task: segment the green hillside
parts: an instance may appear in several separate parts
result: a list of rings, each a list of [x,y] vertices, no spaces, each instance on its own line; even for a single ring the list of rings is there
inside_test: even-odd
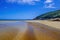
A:
[[[38,16],[35,18],[33,19],[43,19],[41,20],[45,19],[49,19],[56,18],[60,18],[60,10],[55,10],[57,11],[54,11],[46,13],[43,14]]]

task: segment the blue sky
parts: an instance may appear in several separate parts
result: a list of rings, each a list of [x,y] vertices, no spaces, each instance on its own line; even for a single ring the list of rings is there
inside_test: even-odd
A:
[[[59,10],[60,8],[60,0],[0,0],[0,19],[32,19],[39,15],[43,14],[44,13],[56,10]]]

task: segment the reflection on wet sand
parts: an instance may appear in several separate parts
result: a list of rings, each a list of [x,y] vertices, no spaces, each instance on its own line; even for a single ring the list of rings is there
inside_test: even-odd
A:
[[[0,40],[11,40],[17,35],[18,31],[19,30],[15,28],[11,28],[7,30],[6,29],[2,32],[0,32]]]
[[[60,40],[60,30],[57,30],[57,29],[55,30],[54,28],[49,28],[49,26],[34,22],[27,22],[27,24],[26,23],[23,23],[21,24],[21,23],[19,23],[19,26],[15,26],[15,27],[9,27],[5,29],[4,30],[0,29],[0,40]],[[23,24],[23,25],[22,25]],[[21,30],[20,29],[21,29]],[[22,31],[23,30],[23,31]]]
[[[50,28],[49,26],[38,23],[34,23],[33,21],[33,23],[31,22],[28,24],[33,26],[35,36],[37,40],[60,40],[60,30],[58,30],[54,28]]]

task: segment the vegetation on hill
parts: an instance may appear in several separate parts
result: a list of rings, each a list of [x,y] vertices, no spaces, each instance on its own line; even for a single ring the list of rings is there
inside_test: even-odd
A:
[[[60,10],[56,10],[56,11],[49,12],[38,16],[35,18],[33,19],[37,20],[42,19],[40,20],[48,19],[59,18],[60,18]]]

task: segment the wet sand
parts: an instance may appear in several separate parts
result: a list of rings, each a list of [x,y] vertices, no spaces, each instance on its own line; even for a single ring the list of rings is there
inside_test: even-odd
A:
[[[41,23],[38,23],[38,22],[26,22],[27,24],[22,23],[23,24],[23,26],[22,25],[21,26],[19,25],[19,27],[18,26],[16,26],[12,28],[7,28],[8,29],[8,31],[6,30],[3,32],[0,30],[0,40],[60,40],[60,30],[58,30],[59,29],[54,28],[47,25],[45,25]],[[25,28],[25,27],[27,27]],[[22,28],[21,28],[22,27]],[[21,29],[21,30],[20,29]],[[23,31],[22,31],[23,30]]]
[[[33,22],[31,22],[28,24],[33,26],[35,36],[37,40],[60,40],[60,30],[53,28],[43,24],[38,23],[34,22],[36,23]]]

